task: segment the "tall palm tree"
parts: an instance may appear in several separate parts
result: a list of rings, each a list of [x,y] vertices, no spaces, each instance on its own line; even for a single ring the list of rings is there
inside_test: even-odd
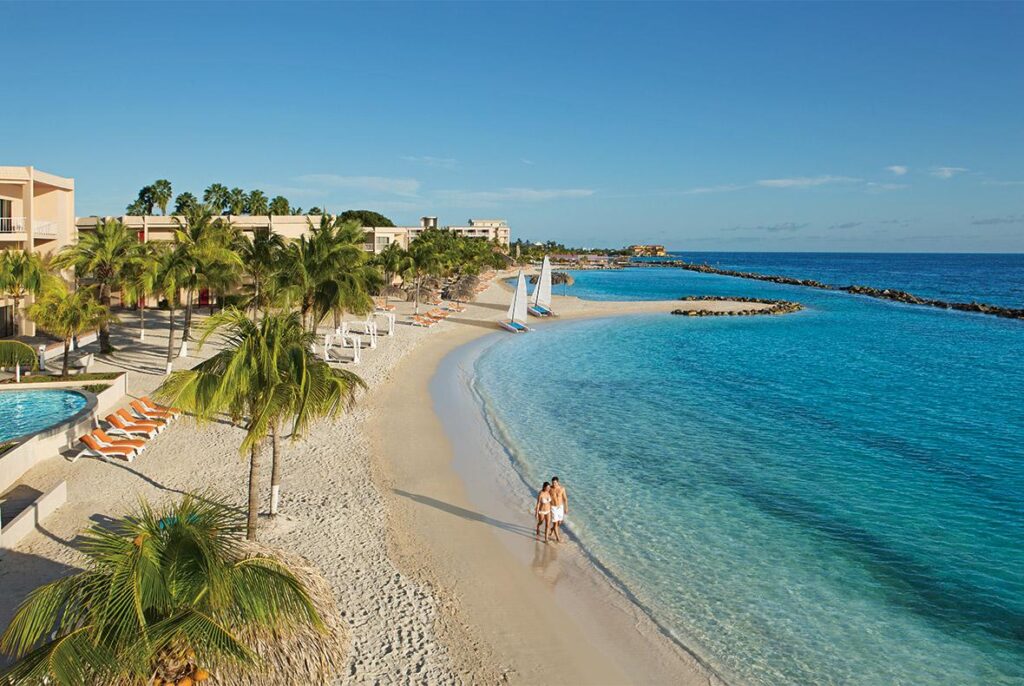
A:
[[[253,190],[248,194],[247,201],[247,210],[250,215],[256,216],[269,214],[269,206],[267,197],[261,190]]]
[[[118,219],[98,220],[95,231],[80,233],[77,243],[64,247],[54,260],[54,265],[60,268],[73,268],[77,278],[89,278],[98,286],[100,304],[110,308],[112,290],[119,285],[122,272],[137,253],[138,237]],[[109,354],[115,350],[110,342],[109,324],[104,323],[99,330],[100,354]]]
[[[354,374],[333,370],[311,352],[312,334],[304,331],[298,313],[269,313],[258,323],[252,322],[240,309],[228,308],[208,319],[199,347],[215,332],[223,338],[223,349],[192,369],[175,372],[155,391],[157,396],[193,414],[202,422],[219,413],[226,413],[246,430],[239,452],[250,453],[247,538],[255,540],[259,507],[260,447],[271,430],[290,420],[301,434],[317,418],[336,414],[350,403],[354,389],[363,383]]]
[[[19,659],[3,676],[4,683],[94,686],[113,684],[190,684],[207,679],[215,664],[253,670],[260,666],[256,651],[258,641],[275,641],[307,626],[323,637],[326,627],[306,587],[286,564],[268,555],[250,556],[240,537],[244,522],[235,509],[209,500],[188,496],[158,512],[143,501],[134,513],[109,525],[94,525],[81,536],[79,548],[87,559],[86,569],[38,587],[24,600],[0,640],[0,648]]]
[[[133,304],[139,310],[139,342],[145,342],[145,313],[147,297],[154,293],[158,265],[155,247],[153,243],[138,243],[132,256],[125,265],[120,274],[120,289],[125,301]]]
[[[243,274],[251,281],[253,318],[257,318],[259,310],[266,304],[268,295],[266,287],[279,265],[285,245],[284,238],[279,234],[271,232],[269,228],[261,227],[254,230],[252,237],[239,232],[236,239],[235,250],[241,259]]]
[[[31,371],[37,368],[38,362],[36,353],[31,346],[16,340],[0,340],[0,367],[15,368],[16,382],[20,382],[22,368],[26,368]]]
[[[217,183],[213,183],[204,191],[203,198],[203,202],[211,208],[217,214],[222,214],[227,203],[229,191],[223,184]]]
[[[432,241],[422,238],[417,238],[410,245],[408,252],[407,271],[405,275],[413,278],[415,293],[415,313],[418,314],[422,286],[427,276],[435,276],[441,272],[444,262],[442,255]]]
[[[274,215],[287,215],[291,214],[290,205],[289,201],[284,197],[279,195],[276,196],[270,201],[269,214]]]
[[[176,197],[175,202],[174,214],[183,214],[191,208],[199,204],[198,199],[191,192],[183,192]]]
[[[230,190],[227,195],[227,205],[229,209],[229,213],[233,215],[240,215],[245,212],[247,201],[247,195],[243,189],[236,187]]]
[[[396,242],[392,242],[373,258],[381,270],[383,277],[383,284],[385,291],[385,303],[387,303],[389,289],[394,285],[396,277],[409,272],[412,266],[408,253]]]
[[[161,214],[166,215],[167,206],[173,196],[172,186],[169,180],[163,179],[159,179],[150,186],[153,201],[161,210]]]
[[[38,325],[51,334],[62,338],[64,346],[61,377],[66,379],[69,369],[69,353],[72,340],[84,333],[103,325],[114,319],[108,308],[96,300],[91,287],[81,287],[70,293],[63,281],[54,280],[46,288],[35,302],[29,307],[28,314]]]
[[[186,309],[181,348],[179,352],[180,357],[187,357],[187,344],[190,339],[194,298],[200,287],[209,284],[215,273],[219,273],[224,265],[238,265],[240,261],[238,257],[230,248],[231,231],[227,223],[214,215],[215,208],[203,203],[180,216],[174,216],[174,220],[178,226],[175,232],[175,242],[183,251],[190,263],[190,278],[183,285],[186,291]]]
[[[13,302],[15,317],[15,335],[19,334],[19,317],[21,302],[29,296],[39,294],[49,279],[46,263],[38,253],[20,250],[4,250],[0,255],[0,292],[10,298]]]
[[[184,248],[174,244],[163,243],[155,246],[155,265],[152,284],[152,291],[155,295],[162,296],[166,299],[168,307],[168,335],[166,359],[166,374],[170,374],[173,367],[174,321],[175,310],[179,305],[181,288],[191,279],[191,263]]]

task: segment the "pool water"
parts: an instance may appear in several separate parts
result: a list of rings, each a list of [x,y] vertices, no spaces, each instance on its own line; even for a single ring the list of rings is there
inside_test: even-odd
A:
[[[87,400],[80,392],[62,390],[19,390],[17,391],[0,391],[0,442],[28,434],[32,434],[61,423],[77,414],[86,406]]]

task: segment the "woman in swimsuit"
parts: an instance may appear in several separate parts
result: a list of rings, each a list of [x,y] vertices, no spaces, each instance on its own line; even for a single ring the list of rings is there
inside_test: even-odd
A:
[[[544,541],[548,542],[548,536],[551,523],[551,507],[552,497],[550,491],[550,483],[545,481],[539,494],[535,506],[535,514],[537,519],[536,530],[536,535],[539,539],[541,527],[544,526]]]

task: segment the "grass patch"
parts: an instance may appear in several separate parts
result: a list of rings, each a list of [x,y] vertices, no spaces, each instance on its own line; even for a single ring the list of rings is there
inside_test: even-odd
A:
[[[9,441],[0,443],[0,456],[4,455],[8,450],[12,449],[18,445],[18,442]]]
[[[96,372],[70,375],[66,379],[62,379],[59,375],[44,375],[22,376],[21,384],[45,383],[59,381],[72,381],[76,382],[95,381],[108,381],[116,379],[121,373],[117,372]],[[14,378],[0,381],[0,384],[12,384],[16,383]]]

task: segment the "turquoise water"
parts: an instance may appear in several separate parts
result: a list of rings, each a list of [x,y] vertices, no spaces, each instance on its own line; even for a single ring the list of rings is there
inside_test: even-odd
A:
[[[86,398],[78,392],[59,390],[0,391],[0,442],[36,432],[59,423],[75,415],[86,406]]]
[[[565,323],[499,341],[477,361],[477,388],[531,483],[559,473],[573,496],[571,523],[581,542],[679,639],[739,684],[1023,684],[1024,676],[1024,322],[880,302],[867,298],[674,270],[581,271],[569,293],[601,299],[660,299],[692,294],[742,295],[800,300],[809,310],[785,317],[697,319],[655,315]]]

